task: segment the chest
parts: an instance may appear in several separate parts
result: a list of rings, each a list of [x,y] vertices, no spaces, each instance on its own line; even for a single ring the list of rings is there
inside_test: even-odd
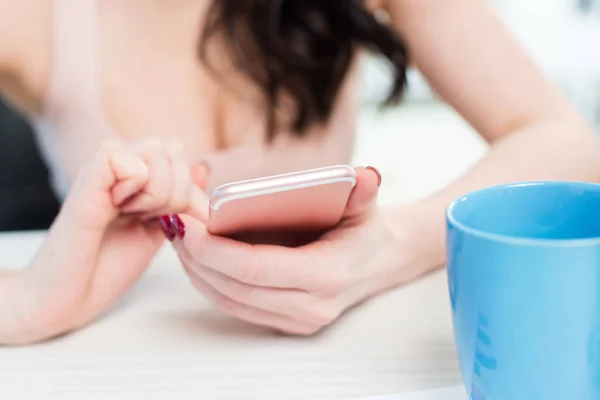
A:
[[[209,160],[217,174],[212,186],[229,181],[280,172],[347,161],[350,151],[348,144],[339,146],[340,151],[330,152],[323,145],[325,139],[303,143],[294,141],[273,150],[266,148],[266,101],[254,84],[229,64],[224,49],[216,47],[213,59],[217,60],[216,70],[202,62],[199,55],[199,44],[209,1],[176,0],[172,2],[103,0],[98,2],[96,34],[92,49],[83,50],[91,59],[74,60],[77,54],[60,52],[77,72],[77,79],[62,75],[61,113],[54,119],[52,141],[57,148],[57,169],[64,169],[65,181],[70,181],[85,162],[91,158],[102,141],[111,136],[132,142],[148,138],[177,139],[183,143],[188,161]],[[333,118],[326,130],[328,135],[349,143],[353,132],[348,115],[354,111],[355,101],[344,96],[336,113],[345,118]],[[347,135],[337,135],[333,132],[345,130]],[[160,4],[161,10],[146,6]],[[285,157],[278,157],[274,152],[285,153]],[[306,153],[315,157],[311,160],[306,160]],[[354,79],[353,72],[347,81]]]
[[[263,141],[265,136],[265,116],[266,108],[262,96],[249,81],[233,68],[229,71],[216,71],[200,59],[199,52],[203,26],[209,1],[175,1],[159,13],[135,6],[136,2],[104,1],[99,13],[99,34],[100,72],[99,83],[102,109],[111,126],[127,140],[138,140],[145,137],[176,138],[182,141],[191,153],[220,150]],[[227,63],[216,48],[217,69]]]

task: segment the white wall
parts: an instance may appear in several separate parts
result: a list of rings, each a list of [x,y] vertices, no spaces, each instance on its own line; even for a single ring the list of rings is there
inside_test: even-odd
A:
[[[507,24],[543,70],[561,89],[569,99],[584,115],[590,121],[600,128],[600,25],[599,0],[591,1],[590,6],[595,12],[583,14],[578,7],[582,2],[575,0],[495,0],[496,7]]]
[[[549,78],[558,85],[563,92],[588,120],[600,127],[600,0],[497,0],[491,0],[501,17]],[[389,83],[386,71],[376,60],[365,65],[365,77],[366,83],[365,99],[368,103],[380,100],[385,93]],[[431,93],[419,74],[411,71],[409,100],[418,100],[431,99]],[[596,11],[586,15],[579,12],[578,4],[591,1],[591,9]]]

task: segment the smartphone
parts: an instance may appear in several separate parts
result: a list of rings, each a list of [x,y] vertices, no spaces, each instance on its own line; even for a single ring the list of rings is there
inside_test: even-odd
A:
[[[274,236],[288,232],[322,232],[337,225],[340,221],[351,193],[356,183],[356,174],[354,168],[346,165],[338,165],[328,167],[249,180],[223,185],[213,191],[210,201],[210,216],[207,230],[214,235],[233,237],[245,236],[258,233]]]

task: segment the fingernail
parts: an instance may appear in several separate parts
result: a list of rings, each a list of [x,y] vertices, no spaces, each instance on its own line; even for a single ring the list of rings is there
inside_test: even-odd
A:
[[[212,171],[211,165],[206,161],[204,160],[202,160],[196,163],[198,164],[196,165],[204,167],[206,170],[207,175],[211,176],[210,175]]]
[[[186,231],[185,226],[183,222],[179,216],[175,214],[171,216],[171,220],[174,231],[179,239],[183,239],[185,237]]]
[[[370,166],[368,166],[365,168],[371,170],[377,174],[378,180],[378,185],[380,188],[382,181],[382,176],[380,172],[377,168]]]
[[[173,241],[174,240],[176,236],[175,231],[171,222],[171,218],[167,215],[166,215],[159,218],[158,221],[166,237],[169,241]]]

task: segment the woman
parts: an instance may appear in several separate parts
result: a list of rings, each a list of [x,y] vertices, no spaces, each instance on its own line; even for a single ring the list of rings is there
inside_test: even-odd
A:
[[[0,279],[0,344],[25,344],[50,338],[86,325],[113,303],[136,281],[163,242],[160,226],[173,242],[194,285],[221,309],[241,319],[293,334],[311,334],[334,322],[345,310],[385,290],[406,283],[444,263],[444,207],[458,195],[480,187],[516,180],[545,179],[599,180],[600,171],[599,147],[591,130],[539,72],[482,0],[373,0],[230,0],[200,1],[0,0],[0,88],[6,97],[36,122],[40,145],[53,172],[56,190],[66,201],[33,265],[21,272],[3,272]],[[390,103],[400,98],[408,63],[416,64],[439,94],[458,110],[492,146],[490,154],[459,180],[428,199],[407,207],[381,208],[374,202],[380,178],[374,168],[358,168],[358,182],[340,226],[305,247],[252,246],[207,235],[204,229],[206,198],[203,191],[223,182],[350,161],[357,106],[357,66],[365,48],[387,57],[395,76]],[[388,14],[389,22],[375,17]]]

